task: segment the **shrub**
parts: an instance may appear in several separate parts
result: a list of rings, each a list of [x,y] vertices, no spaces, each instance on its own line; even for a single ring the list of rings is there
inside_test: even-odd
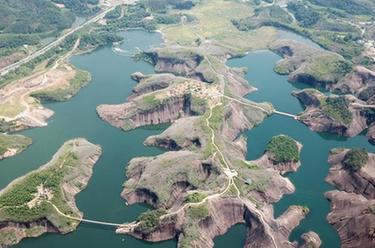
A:
[[[207,206],[205,205],[201,205],[196,207],[191,207],[189,210],[188,214],[190,218],[196,220],[200,220],[204,219],[209,216],[209,211]]]
[[[138,220],[140,222],[136,229],[139,231],[146,232],[150,232],[154,230],[160,222],[160,218],[161,216],[166,214],[166,210],[164,209],[159,209],[155,210],[150,210],[143,213],[137,218],[137,222]]]
[[[317,23],[320,17],[318,13],[311,8],[303,4],[299,3],[289,2],[287,7],[294,15],[298,22],[299,22],[301,26],[305,27],[309,27]]]
[[[268,144],[265,152],[269,152],[272,156],[272,160],[277,164],[277,163],[298,162],[300,158],[299,154],[299,150],[297,144],[293,139],[288,136],[284,135],[280,135],[272,138],[270,142]]]
[[[338,121],[339,121],[345,124],[350,124],[352,120],[352,114],[349,110],[348,106],[349,106],[348,100],[345,97],[341,96],[339,97],[329,97],[325,99],[322,104],[322,109],[324,113]]]
[[[348,151],[345,155],[343,163],[346,168],[352,171],[357,171],[363,167],[367,162],[369,158],[366,150],[362,148],[363,149],[352,149]]]
[[[206,196],[205,194],[197,192],[193,192],[195,193],[190,194],[186,197],[185,202],[190,203],[194,203],[201,202]]]

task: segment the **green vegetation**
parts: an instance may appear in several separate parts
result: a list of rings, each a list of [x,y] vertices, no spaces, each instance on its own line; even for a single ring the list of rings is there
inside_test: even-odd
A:
[[[30,96],[34,97],[42,101],[65,101],[69,99],[73,96],[76,95],[81,88],[88,84],[91,79],[91,77],[89,73],[85,71],[79,70],[77,70],[76,73],[75,77],[70,81],[69,86],[65,88],[61,88],[54,90],[48,90],[38,91],[31,94]]]
[[[98,155],[99,149],[98,147],[82,139],[77,139],[69,141],[62,146],[50,162],[36,170],[29,173],[24,176],[17,179],[7,186],[0,194],[0,221],[21,222],[29,222],[47,218],[51,223],[63,233],[71,231],[77,226],[78,222],[67,218],[57,212],[54,206],[67,215],[78,217],[77,210],[72,207],[73,198],[76,190],[82,190],[85,185],[76,179],[77,175],[88,176],[92,168],[88,164],[93,155]],[[73,191],[66,192],[66,187],[70,187]],[[0,229],[0,237],[2,233]],[[63,183],[66,186],[62,187]]]
[[[149,233],[153,231],[161,222],[161,221],[160,217],[166,214],[167,213],[165,209],[158,209],[154,210],[149,210],[141,214],[137,219],[138,222],[140,222],[138,226],[137,224],[136,230],[145,233]]]
[[[339,5],[343,8],[350,9],[350,5],[355,2],[361,6],[366,5],[362,0],[349,0],[345,1],[327,0],[311,0],[307,1],[297,1],[289,2],[287,8],[295,17],[298,22],[291,22],[289,14],[277,6],[260,7],[254,10],[255,15],[250,14],[246,17],[236,17],[231,21],[238,30],[247,31],[254,31],[258,28],[266,26],[270,26],[289,30],[311,39],[323,47],[334,52],[338,53],[347,59],[363,64],[372,63],[367,57],[362,54],[363,46],[358,42],[361,38],[361,31],[357,26],[350,24],[350,19],[359,19],[362,17],[356,16],[351,16],[352,11],[346,12],[338,8],[330,7],[326,7],[329,5]],[[371,4],[367,9],[374,13],[375,5],[365,0],[366,4]],[[368,20],[372,16],[366,16]]]
[[[370,206],[369,205],[368,209],[371,214],[375,215],[375,204]]]
[[[359,93],[358,98],[364,101],[367,101],[368,100],[375,95],[375,86],[369,86],[363,90]]]
[[[228,197],[237,197],[238,192],[237,191],[236,187],[232,184],[231,184],[228,189],[225,193],[224,195]]]
[[[224,105],[219,105],[221,106],[215,106],[212,110],[212,114],[210,119],[209,120],[209,124],[211,128],[215,131],[218,131],[222,123],[225,110]],[[204,132],[205,133],[210,137],[212,134],[211,135],[211,130],[207,127],[207,123],[206,123],[208,116],[209,118],[210,111],[206,111],[204,115],[201,118],[200,125],[201,125]],[[213,142],[208,142],[204,149],[203,153],[205,158],[207,158],[212,155],[215,151],[215,149],[212,143]]]
[[[199,98],[197,97],[191,96],[191,110],[194,112],[198,115],[202,115],[206,112],[207,108],[207,103],[206,99]]]
[[[264,192],[266,191],[266,188],[269,182],[269,178],[254,178],[251,183],[250,185],[246,185],[246,188],[251,191]]]
[[[188,216],[193,220],[201,220],[209,216],[209,212],[208,208],[206,204],[201,204],[198,206],[190,207],[188,210]]]
[[[81,39],[80,40],[79,49],[86,50],[94,48],[99,48],[104,46],[109,45],[115,42],[119,42],[123,40],[123,37],[120,36],[112,32],[106,31],[102,31],[98,30],[97,32],[86,33],[82,35]]]
[[[160,12],[165,12],[169,6],[177,9],[189,9],[193,7],[197,1],[195,0],[141,0],[140,2],[146,9],[150,9],[151,11]]]
[[[183,248],[187,248],[192,247],[192,242],[197,239],[198,239],[200,235],[198,232],[198,228],[197,226],[200,221],[208,217],[209,215],[209,210],[206,204],[200,204],[199,206],[189,207],[187,211],[188,219],[187,217],[187,222],[188,223],[184,224],[182,236],[180,238],[179,243],[179,247]]]
[[[207,195],[203,193],[198,192],[194,192],[194,193],[187,195],[186,199],[185,200],[186,203],[196,203],[201,202],[205,197],[206,199]]]
[[[260,169],[259,165],[258,165],[254,163],[250,163],[245,161],[241,159],[237,159],[239,160],[236,160],[236,164],[241,168],[247,168],[245,169],[255,170]]]
[[[7,151],[10,149],[15,149],[16,151],[16,153],[18,153],[22,151],[28,147],[32,142],[31,138],[26,137],[21,135],[12,135],[0,134],[0,156],[1,156]]]
[[[221,105],[219,106],[215,106],[212,110],[212,114],[210,119],[209,120],[211,128],[215,130],[216,131],[218,131],[223,121],[224,113],[225,111],[223,106]]]
[[[78,15],[81,15],[85,16],[94,14],[100,11],[100,8],[95,5],[99,4],[99,0],[51,0],[54,2],[60,4],[64,4],[65,7],[70,10],[74,13]]]
[[[349,103],[347,99],[343,96],[338,96],[340,97],[328,97],[322,100],[321,101],[321,107],[324,113],[338,121],[348,125],[352,122],[353,116],[352,118],[352,114],[349,109]]]
[[[250,50],[248,49],[266,48],[269,43],[273,39],[276,34],[274,29],[268,28],[263,28],[250,33],[241,32],[232,24],[231,20],[243,18],[253,14],[253,9],[250,4],[246,4],[240,1],[212,0],[207,1],[200,1],[192,10],[182,11],[184,15],[190,15],[195,17],[195,21],[188,23],[167,26],[163,25],[160,27],[163,31],[167,40],[182,45],[189,45],[193,44],[200,45],[202,36],[209,40],[216,40],[218,45],[236,52],[244,52]]]
[[[287,6],[288,10],[290,10],[293,14],[299,23],[302,27],[308,27],[313,25],[317,23],[320,17],[319,14],[310,7],[304,4],[297,2],[289,2]]]
[[[34,59],[14,70],[8,73],[0,78],[0,86],[1,86],[15,80],[22,78],[31,74],[37,66],[44,61],[47,61],[47,66],[51,66],[55,60],[72,49],[76,41],[77,37],[76,35],[71,35],[65,39],[65,41],[55,48],[50,50],[44,54]]]
[[[299,206],[301,207],[304,214],[307,215],[309,214],[310,210],[307,206]]]
[[[69,206],[64,203],[64,197],[60,187],[66,171],[65,168],[77,166],[78,160],[77,156],[73,152],[68,152],[62,156],[60,156],[55,165],[43,170],[29,173],[26,177],[14,184],[0,196],[0,208],[3,208],[0,212],[0,219],[9,219],[15,221],[31,221],[39,219],[49,214],[51,214],[50,205],[44,201],[39,205],[32,208],[27,207],[27,203],[34,199],[38,186],[43,185],[43,187],[47,188],[53,192],[53,197],[51,200],[59,209],[67,214],[74,214],[73,210],[71,210]],[[58,167],[63,163],[63,168]]]
[[[18,0],[8,0],[0,2],[0,14],[1,18],[0,29],[0,56],[10,55],[23,49],[23,45],[35,46],[39,45],[42,39],[55,36],[72,25],[75,19],[75,14],[86,15],[92,14],[100,10],[97,6],[99,0],[30,0],[26,1]],[[53,3],[65,4],[65,8],[60,8]]]
[[[374,122],[375,122],[375,110],[373,109],[366,109],[368,110],[364,110],[363,113],[363,114],[366,118],[367,124],[370,125]]]
[[[116,19],[120,17],[121,17],[122,9],[122,7],[121,6],[117,6],[115,9],[106,14],[105,18],[108,19]]]
[[[314,4],[337,9],[343,10],[348,13],[350,14],[359,15],[374,15],[374,13],[372,9],[364,2],[362,2],[358,0],[338,0],[340,1],[334,0],[308,0]]]
[[[294,140],[288,136],[284,135],[280,135],[273,137],[269,143],[267,145],[266,152],[270,153],[272,157],[272,160],[277,164],[279,163],[298,162],[300,159],[299,149],[297,144],[295,140]]]
[[[348,169],[351,171],[357,171],[361,169],[368,161],[369,157],[367,152],[366,149],[351,149],[346,153],[344,158],[343,163],[347,169]]]
[[[0,131],[1,133],[5,133],[13,131],[17,129],[17,123],[14,121],[10,121],[8,122],[3,119],[0,119]]]
[[[137,108],[141,109],[142,110],[146,110],[151,109],[161,104],[162,104],[163,100],[157,99],[155,94],[151,93],[143,96],[139,102],[138,100]]]
[[[108,25],[104,28],[109,31],[130,28],[143,28],[149,31],[156,30],[158,25],[163,24],[175,24],[180,23],[183,18],[185,22],[190,22],[196,19],[192,16],[187,14],[175,13],[171,13],[166,10],[180,1],[173,1],[172,0],[170,4],[169,1],[158,0],[156,1],[141,1],[133,5],[126,7],[126,14],[123,18],[119,18],[121,14],[121,9],[116,9],[108,14],[107,16]]]
[[[13,0],[9,1],[0,1],[0,14],[1,18],[0,29],[2,34],[6,33],[23,34],[43,33],[51,31],[62,30],[71,26],[74,20],[74,16],[68,11],[60,9],[48,0],[30,0],[26,1],[18,0]]]
[[[255,9],[255,16],[248,17],[240,19],[233,19],[231,20],[233,24],[238,29],[242,31],[247,31],[255,29],[264,26],[269,26],[282,27],[281,23],[290,24],[293,20],[289,14],[283,9],[277,5],[271,5],[273,6],[263,8],[259,8]]]
[[[319,82],[332,83],[336,83],[337,81],[348,73],[352,71],[353,65],[348,61],[342,58],[341,56],[328,53],[325,53],[320,55],[313,57],[312,61],[309,62],[304,70],[305,73],[313,76],[315,80]]]

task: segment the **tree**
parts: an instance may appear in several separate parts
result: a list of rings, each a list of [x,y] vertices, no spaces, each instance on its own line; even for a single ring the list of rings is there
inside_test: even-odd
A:
[[[354,172],[360,170],[368,161],[369,157],[367,151],[363,148],[361,149],[352,149],[348,151],[345,155],[343,163],[346,168]]]

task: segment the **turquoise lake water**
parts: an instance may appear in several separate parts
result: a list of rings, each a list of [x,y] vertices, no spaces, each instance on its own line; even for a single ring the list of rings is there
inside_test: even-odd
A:
[[[296,188],[296,192],[290,195],[286,195],[274,206],[275,212],[275,218],[284,212],[290,205],[299,205],[306,206],[310,209],[310,213],[306,219],[302,221],[301,225],[295,229],[291,236],[291,240],[298,240],[302,233],[312,230],[319,234],[323,242],[323,247],[330,248],[335,247],[339,247],[339,238],[336,231],[333,228],[326,220],[326,216],[330,210],[329,202],[324,198],[324,193],[334,188],[324,181],[328,173],[329,165],[327,161],[330,149],[341,147],[363,147],[372,152],[375,152],[375,147],[369,144],[365,136],[361,135],[353,138],[345,138],[327,134],[320,134],[312,131],[307,127],[299,122],[291,118],[283,116],[273,115],[258,126],[246,133],[248,144],[248,150],[247,159],[251,160],[259,158],[263,153],[267,143],[274,135],[284,134],[288,135],[303,144],[301,155],[301,166],[297,172],[289,174],[288,176]],[[281,76],[273,72],[273,68],[275,64],[281,58],[277,55],[269,51],[251,52],[245,57],[234,59],[228,62],[228,66],[241,67],[248,67],[248,72],[246,79],[259,90],[248,95],[249,99],[259,102],[265,101],[273,103],[274,107],[278,110],[294,114],[300,113],[303,109],[296,98],[290,94],[294,91],[308,86],[301,84],[292,84],[287,81],[287,76]]]
[[[143,146],[143,142],[148,136],[162,132],[164,127],[148,129],[139,129],[129,132],[124,132],[111,126],[98,118],[95,108],[101,104],[112,104],[124,102],[136,83],[129,79],[132,72],[140,71],[146,74],[153,72],[153,67],[143,62],[135,62],[129,57],[114,53],[111,47],[107,47],[85,55],[74,56],[71,61],[76,67],[89,71],[92,75],[92,82],[67,103],[51,103],[44,105],[55,112],[47,127],[28,130],[21,133],[32,138],[34,143],[29,149],[17,156],[0,162],[0,188],[4,187],[14,179],[46,163],[64,142],[75,137],[84,137],[93,143],[100,144],[103,149],[103,155],[94,168],[94,173],[86,189],[77,195],[77,206],[85,214],[85,218],[121,223],[133,220],[149,207],[140,204],[126,206],[120,196],[122,185],[126,180],[125,171],[128,161],[133,157],[161,154],[163,150]],[[275,216],[280,215],[289,205],[296,204],[305,205],[310,208],[311,213],[292,234],[291,240],[295,240],[304,232],[311,230],[319,232],[326,248],[338,247],[339,241],[335,230],[324,220],[329,210],[329,204],[322,194],[333,188],[323,181],[328,171],[327,157],[330,149],[336,147],[365,147],[374,153],[374,147],[369,144],[363,135],[350,139],[315,133],[297,121],[283,116],[273,116],[268,118],[259,126],[245,133],[248,138],[248,159],[255,159],[261,156],[267,143],[273,135],[287,134],[304,144],[301,155],[302,165],[297,173],[287,175],[296,187],[296,192],[283,198],[275,207]],[[252,100],[272,102],[277,109],[295,114],[302,111],[302,107],[290,92],[305,85],[293,85],[287,82],[287,77],[278,75],[273,72],[273,66],[280,57],[267,51],[249,53],[246,57],[234,59],[228,62],[229,66],[248,67],[249,71],[246,77],[259,90],[247,96]],[[148,243],[126,236],[116,235],[111,228],[88,224],[81,224],[77,230],[67,235],[47,234],[37,238],[26,239],[16,246],[24,248],[62,248],[71,247],[75,248],[88,247],[94,248],[113,247],[176,247],[176,240],[159,243]],[[137,47],[143,49],[158,45],[162,42],[159,34],[139,31],[125,32],[125,41],[119,48],[131,52]],[[215,239],[215,247],[242,247],[245,236],[245,226],[236,224],[227,234]]]

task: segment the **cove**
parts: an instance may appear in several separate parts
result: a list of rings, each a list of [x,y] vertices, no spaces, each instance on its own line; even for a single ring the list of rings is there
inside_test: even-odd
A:
[[[71,61],[76,67],[89,71],[92,76],[92,82],[68,102],[58,103],[49,103],[44,106],[53,110],[56,114],[50,119],[47,127],[27,130],[21,133],[34,139],[32,146],[20,155],[0,162],[0,188],[4,188],[8,183],[47,162],[62,144],[67,140],[77,137],[87,138],[90,142],[101,145],[103,150],[102,156],[94,168],[94,172],[87,188],[77,196],[77,206],[84,214],[86,218],[121,223],[134,220],[140,213],[146,210],[146,206],[138,204],[130,206],[126,206],[120,195],[125,178],[125,171],[128,161],[134,157],[160,154],[162,150],[143,146],[143,142],[148,136],[162,132],[162,128],[140,129],[129,132],[124,132],[111,126],[98,118],[95,108],[100,104],[107,103],[111,104],[124,102],[135,84],[130,78],[130,74],[137,71],[145,73],[153,73],[152,65],[142,62],[135,62],[132,58],[115,54],[110,46],[87,54],[72,57]],[[176,247],[176,241],[171,241],[154,244],[147,243],[130,237],[116,234],[113,229],[95,225],[82,223],[77,230],[65,236],[57,234],[46,234],[36,238],[25,239],[15,247],[28,248],[44,248],[89,247],[93,248],[114,247]],[[120,47],[124,50],[145,49],[154,45],[159,45],[162,41],[159,34],[140,31],[124,32],[125,41]]]
[[[72,57],[71,61],[76,67],[89,71],[92,76],[92,82],[80,91],[78,95],[69,101],[62,103],[49,103],[44,105],[55,112],[47,127],[28,130],[20,133],[33,138],[34,144],[20,155],[0,161],[0,188],[4,188],[8,183],[47,162],[62,144],[67,140],[77,137],[87,138],[91,142],[102,145],[103,155],[94,168],[94,172],[87,188],[77,196],[77,206],[84,214],[86,218],[121,223],[133,220],[149,207],[139,204],[126,207],[120,195],[125,178],[125,171],[128,161],[134,157],[161,154],[161,149],[146,147],[142,144],[146,137],[163,132],[163,127],[147,128],[124,132],[113,127],[98,118],[95,108],[101,104],[112,104],[124,102],[135,84],[129,77],[132,72],[140,71],[145,74],[153,72],[153,68],[145,62],[136,62],[127,55],[138,48],[143,49],[160,45],[162,41],[159,34],[140,31],[123,32],[126,41],[118,47],[127,52],[115,53],[111,47],[102,48],[91,53]],[[302,124],[289,118],[280,116],[271,116],[257,127],[246,133],[248,140],[248,152],[247,159],[254,159],[260,156],[271,137],[278,134],[287,134],[304,144],[301,155],[302,165],[297,173],[287,175],[296,187],[296,193],[286,196],[275,205],[275,216],[280,215],[289,206],[294,204],[305,205],[310,208],[311,213],[292,234],[291,240],[297,240],[302,233],[311,230],[316,231],[322,238],[324,247],[339,247],[339,241],[336,231],[324,220],[329,210],[329,204],[323,193],[333,188],[323,181],[328,171],[328,151],[335,147],[365,147],[374,153],[374,147],[369,144],[363,136],[348,139],[312,132]],[[250,52],[247,56],[229,61],[229,66],[245,66],[249,68],[247,80],[259,90],[248,95],[249,99],[259,102],[266,101],[272,102],[277,109],[295,114],[303,110],[298,101],[290,95],[291,91],[306,86],[299,84],[293,85],[287,82],[287,77],[278,75],[273,72],[273,66],[280,57],[268,51]],[[46,234],[36,238],[25,239],[15,247],[26,248],[41,248],[90,247],[94,248],[111,247],[176,247],[176,240],[158,243],[148,243],[130,237],[115,234],[113,229],[96,225],[82,223],[77,230],[65,236],[57,234]],[[242,247],[245,237],[246,226],[237,224],[224,235],[215,239],[215,247]]]
[[[357,147],[364,147],[370,152],[375,152],[375,147],[368,143],[366,138],[363,134],[353,138],[345,138],[327,134],[322,134],[314,132],[300,122],[288,117],[272,115],[258,126],[244,134],[248,139],[248,149],[247,160],[253,160],[259,158],[263,153],[268,142],[274,135],[285,134],[290,136],[303,144],[301,155],[301,166],[297,172],[289,174],[288,176],[296,188],[296,192],[290,195],[285,195],[279,202],[274,205],[275,217],[277,217],[291,205],[299,205],[306,206],[310,209],[310,213],[292,233],[290,239],[298,241],[301,234],[311,230],[317,232],[321,238],[323,243],[322,247],[330,248],[339,247],[340,241],[337,233],[333,228],[326,220],[326,216],[330,210],[329,202],[324,198],[324,193],[334,188],[324,181],[328,173],[329,165],[327,161],[330,149],[340,147],[352,148]],[[275,73],[272,68],[281,57],[269,51],[258,51],[250,53],[244,57],[234,59],[229,61],[228,65],[232,67],[247,67],[248,71],[246,79],[259,90],[249,94],[247,97],[251,100],[258,102],[271,102],[277,110],[283,111],[294,114],[299,114],[303,109],[298,100],[290,94],[292,91],[309,86],[300,84],[292,84],[287,81],[287,76],[282,76]]]

